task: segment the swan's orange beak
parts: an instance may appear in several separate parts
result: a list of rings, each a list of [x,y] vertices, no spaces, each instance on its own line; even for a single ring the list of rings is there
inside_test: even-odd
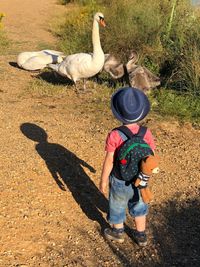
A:
[[[106,26],[105,21],[102,17],[99,22],[99,24],[103,27],[105,27]]]

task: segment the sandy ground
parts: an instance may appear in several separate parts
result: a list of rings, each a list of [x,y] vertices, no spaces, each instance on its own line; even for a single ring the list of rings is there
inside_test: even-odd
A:
[[[102,110],[92,109],[91,104],[98,92],[78,97],[72,88],[65,85],[65,91],[51,96],[28,91],[31,81],[35,79],[36,74],[21,70],[16,67],[16,55],[22,51],[36,50],[42,44],[47,44],[50,48],[54,48],[56,40],[48,30],[52,18],[64,12],[66,7],[57,5],[55,0],[0,0],[0,11],[5,13],[4,27],[12,43],[12,47],[8,53],[0,53],[0,137],[0,190],[1,194],[0,203],[0,266],[4,267],[11,266],[43,266],[63,266],[108,267],[127,266],[131,267],[140,266],[148,267],[161,266],[200,266],[200,249],[199,245],[200,233],[200,201],[199,197],[200,181],[199,153],[200,145],[200,131],[189,124],[180,124],[174,120],[164,121],[160,118],[152,115],[144,123],[151,128],[156,140],[158,153],[161,158],[161,172],[155,177],[152,187],[155,197],[151,206],[148,222],[149,246],[143,249],[139,248],[133,241],[131,237],[131,228],[135,227],[128,215],[126,229],[127,236],[124,244],[116,244],[105,240],[102,235],[102,231],[107,225],[106,219],[107,199],[99,193],[98,186],[104,152],[104,141],[108,130],[117,125],[108,109]],[[49,87],[55,86],[49,82]]]

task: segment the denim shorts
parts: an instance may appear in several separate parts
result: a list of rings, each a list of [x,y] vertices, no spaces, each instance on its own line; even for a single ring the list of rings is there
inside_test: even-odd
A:
[[[110,224],[117,224],[125,222],[126,218],[126,210],[128,207],[129,214],[133,217],[137,217],[147,215],[148,211],[148,205],[144,203],[140,195],[139,190],[135,187],[134,187],[132,183],[128,184],[124,181],[117,179],[115,176],[111,175],[110,178],[110,182],[109,187],[110,185],[109,196],[109,212],[107,218]]]

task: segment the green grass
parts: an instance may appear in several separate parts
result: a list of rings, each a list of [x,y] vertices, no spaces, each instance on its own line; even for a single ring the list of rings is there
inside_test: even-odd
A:
[[[10,43],[7,37],[6,36],[5,32],[4,31],[0,29],[0,54],[6,54],[8,49],[10,45]]]
[[[62,5],[66,5],[68,3],[73,2],[69,0],[58,0],[58,3]]]
[[[197,97],[192,96],[194,95],[185,94],[181,94],[176,92],[172,90],[161,89],[159,90],[154,90],[150,96],[150,98],[152,105],[152,110],[162,116],[168,116],[175,117],[180,120],[183,121],[191,121],[189,122],[200,124],[200,99]]]
[[[197,97],[192,96],[194,95],[176,93],[176,91],[163,88],[152,90],[148,96],[151,103],[151,111],[152,115],[157,115],[162,119],[166,119],[175,118],[181,122],[190,122],[194,124],[200,125],[200,99]],[[101,116],[108,116],[105,114],[112,114],[110,110],[110,100],[111,96],[118,88],[123,87],[122,84],[117,84],[116,87],[111,87],[104,85],[97,85],[93,82],[89,82],[89,87],[91,88],[92,94],[86,97],[88,101],[83,101],[81,107],[84,111],[94,115],[96,121],[101,120]],[[95,84],[96,88],[93,88]]]
[[[0,51],[1,54],[5,54],[8,48],[9,44],[8,38],[7,38],[5,33],[3,29],[3,21],[2,23],[4,16],[5,18],[5,14],[4,13],[0,13],[0,49],[1,53]]]
[[[90,0],[58,0],[58,3],[62,4],[60,5],[65,5],[70,3],[74,3],[82,5],[86,5],[97,4],[95,3],[100,1]]]
[[[51,76],[48,81],[45,81],[44,78],[33,78],[30,82],[27,88],[26,87],[26,92],[31,93],[33,96],[38,97],[50,97],[48,96],[55,97],[60,97],[66,94],[66,86],[63,84],[53,80],[52,75]],[[46,73],[48,74],[47,72],[43,72],[46,74]]]

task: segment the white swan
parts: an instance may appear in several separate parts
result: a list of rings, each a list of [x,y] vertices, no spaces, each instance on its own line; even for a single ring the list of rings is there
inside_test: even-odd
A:
[[[83,79],[95,76],[96,74],[102,70],[104,63],[104,53],[101,46],[99,32],[99,25],[105,27],[104,16],[102,13],[99,12],[94,15],[92,33],[93,53],[89,54],[90,53],[81,53],[73,54],[68,56],[59,64],[51,64],[47,65],[54,70],[62,76],[66,77],[73,81],[76,87],[76,82],[81,79]],[[84,90],[85,88],[85,79],[84,81]]]
[[[42,51],[24,52],[20,53],[17,57],[17,63],[19,67],[24,69],[27,70],[33,71],[36,70],[40,70],[46,67],[48,64],[53,63],[59,63],[63,61],[64,55],[63,53],[58,51],[52,50],[40,50]]]

